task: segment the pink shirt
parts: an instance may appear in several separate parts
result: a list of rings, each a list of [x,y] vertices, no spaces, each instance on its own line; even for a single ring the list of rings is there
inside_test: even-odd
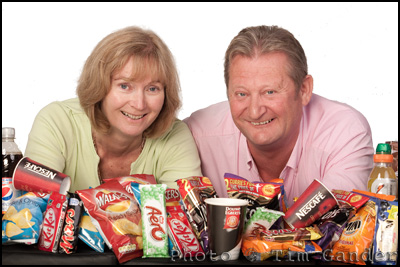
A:
[[[319,179],[328,189],[340,189],[349,191],[353,189],[367,190],[367,181],[373,166],[373,155],[374,151],[371,130],[366,118],[359,112],[346,104],[329,100],[313,93],[310,103],[303,110],[300,132],[295,146],[286,166],[281,173],[279,178],[283,179],[288,205],[292,206],[294,197],[299,197],[314,179]],[[198,148],[202,164],[202,174],[210,179],[219,197],[227,197],[226,188],[224,182],[224,173],[230,173],[238,175],[250,181],[262,181],[247,145],[246,138],[235,126],[230,113],[229,103],[225,101],[197,111],[184,120],[191,130]]]

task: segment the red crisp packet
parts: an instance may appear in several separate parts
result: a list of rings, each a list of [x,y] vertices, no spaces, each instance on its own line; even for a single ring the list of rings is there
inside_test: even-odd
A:
[[[370,198],[366,196],[352,192],[341,190],[333,189],[331,191],[339,203],[340,206],[353,207],[357,210],[367,202]]]
[[[231,198],[244,199],[248,201],[249,205],[247,209],[246,218],[246,222],[250,219],[255,212],[258,207],[262,207],[267,208],[273,210],[280,210],[278,197],[281,192],[281,185],[274,183],[254,183],[250,182],[246,179],[236,175],[228,173],[225,173],[224,176],[225,183],[227,190],[228,196]]]
[[[106,182],[113,180],[117,180],[128,192],[129,193],[133,194],[131,186],[131,182],[134,182],[140,184],[157,184],[157,183],[154,176],[153,175],[145,174],[133,174],[133,175],[104,179],[105,183]]]
[[[62,231],[63,224],[68,201],[66,196],[57,192],[53,192],[50,196],[47,205],[46,211],[44,217],[43,224],[39,239],[38,246],[40,250],[52,252],[57,253],[58,249],[58,245]]]
[[[112,180],[101,185],[95,188],[76,191],[79,195],[84,205],[85,210],[89,215],[92,222],[99,231],[107,245],[111,249],[117,257],[119,264],[135,258],[143,256],[142,243],[142,227],[140,207],[136,199],[124,189],[118,181]]]

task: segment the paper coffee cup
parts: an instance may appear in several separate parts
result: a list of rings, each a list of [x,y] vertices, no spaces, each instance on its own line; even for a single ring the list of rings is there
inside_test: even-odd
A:
[[[337,200],[330,190],[325,187],[319,180],[315,179],[306,190],[302,194],[294,204],[289,208],[285,214],[284,219],[291,227],[302,228],[306,227],[310,225],[338,204]]]
[[[209,247],[210,257],[214,260],[222,260],[226,261],[231,260],[237,260],[240,254],[246,211],[248,204],[247,200],[228,198],[208,198],[203,201],[206,203],[207,215],[207,232],[209,240]]]
[[[57,192],[61,194],[66,195],[69,189],[70,189],[71,181],[70,177],[62,173],[48,167],[35,161],[34,161],[27,157],[23,157],[19,162],[16,167],[14,171],[13,178],[13,184],[16,189],[25,191],[32,192],[48,193]]]

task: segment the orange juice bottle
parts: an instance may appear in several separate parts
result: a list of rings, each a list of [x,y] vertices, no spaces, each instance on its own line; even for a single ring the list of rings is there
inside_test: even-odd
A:
[[[390,144],[380,143],[377,146],[376,153],[374,156],[374,167],[371,172],[367,185],[370,192],[379,194],[394,195],[397,200],[398,187],[398,183],[396,175],[392,167],[393,160],[393,156],[391,153],[391,149]]]

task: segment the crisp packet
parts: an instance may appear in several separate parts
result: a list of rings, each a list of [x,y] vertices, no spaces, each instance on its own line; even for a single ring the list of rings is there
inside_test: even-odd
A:
[[[376,199],[376,214],[377,214],[374,238],[373,243],[373,251],[372,264],[377,265],[396,265],[397,261],[398,239],[398,201],[389,201],[380,199]]]
[[[205,204],[202,200],[201,194],[201,190],[204,189],[204,185],[201,181],[196,175],[192,177],[184,178],[176,181],[179,187],[179,192],[181,196],[183,204],[182,208],[186,213],[188,219],[196,236],[200,243],[205,254],[209,254],[209,249],[207,229],[207,213]]]
[[[80,222],[83,211],[83,205],[80,199],[78,194],[74,193],[69,193],[69,201],[66,213],[62,234],[60,241],[59,249],[59,253],[63,253],[70,254],[76,252],[77,248],[78,239]]]
[[[349,220],[338,241],[333,246],[332,250],[329,254],[332,260],[349,263],[362,265],[366,265],[365,259],[367,258],[365,254],[368,254],[374,235],[376,213],[375,208],[375,201],[369,200],[366,204],[357,211],[356,215]]]
[[[284,213],[279,211],[271,210],[262,207],[258,207],[255,212],[250,219],[246,222],[244,230],[244,236],[251,235],[256,235],[256,232],[269,230],[274,223],[281,217],[285,214]]]
[[[136,198],[141,195],[138,191],[138,185],[141,184],[156,184],[156,181],[154,176],[153,175],[145,174],[133,174],[131,175],[125,176],[112,178],[104,179],[105,182],[112,181],[110,180],[115,180],[119,182],[127,192],[131,194]],[[137,200],[140,206],[140,199],[137,199]],[[131,184],[134,183],[134,185]]]
[[[168,187],[164,184],[139,185],[141,202],[142,223],[143,239],[143,258],[165,258],[169,257],[168,244],[167,221],[165,198],[165,192]]]
[[[249,202],[249,206],[247,208],[246,218],[245,221],[247,222],[253,215],[258,207],[262,207],[270,209],[280,211],[279,202],[279,198],[281,190],[281,185],[276,183],[252,183],[242,177],[229,173],[225,173],[224,177],[228,195],[231,198],[245,199]]]
[[[365,204],[369,199],[369,197],[353,192],[342,190],[333,189],[331,191],[339,203],[340,207],[353,207],[357,210]]]
[[[38,241],[44,214],[50,194],[35,192],[27,192],[14,200],[10,205],[7,211],[3,216],[2,221],[2,244],[22,243],[27,244],[36,244]]]
[[[142,244],[142,239],[141,214],[139,205],[134,196],[126,191],[118,181],[113,180],[105,183],[95,188],[76,191],[83,202],[85,209],[89,215],[92,222],[100,233],[108,247],[112,249],[120,264],[143,255]]]
[[[68,204],[68,199],[66,195],[56,192],[52,192],[49,198],[45,214],[43,221],[43,226],[40,235],[38,244],[38,248],[41,250],[56,253],[58,252],[58,247],[60,239],[62,232],[64,222],[66,209]]]
[[[250,261],[255,262],[267,260],[268,258],[275,257],[277,261],[281,261],[277,258],[284,258],[290,256],[289,261],[294,261],[299,258],[296,254],[297,253],[301,254],[302,261],[308,261],[308,255],[311,254],[322,253],[322,249],[313,241],[307,240],[278,242],[261,239],[256,236],[248,236],[243,239],[242,246],[242,251],[244,256]]]
[[[103,253],[104,251],[104,245],[105,243],[103,238],[91,221],[90,217],[84,209],[83,212],[80,223],[79,230],[79,237],[83,242],[96,251],[99,252]]]

